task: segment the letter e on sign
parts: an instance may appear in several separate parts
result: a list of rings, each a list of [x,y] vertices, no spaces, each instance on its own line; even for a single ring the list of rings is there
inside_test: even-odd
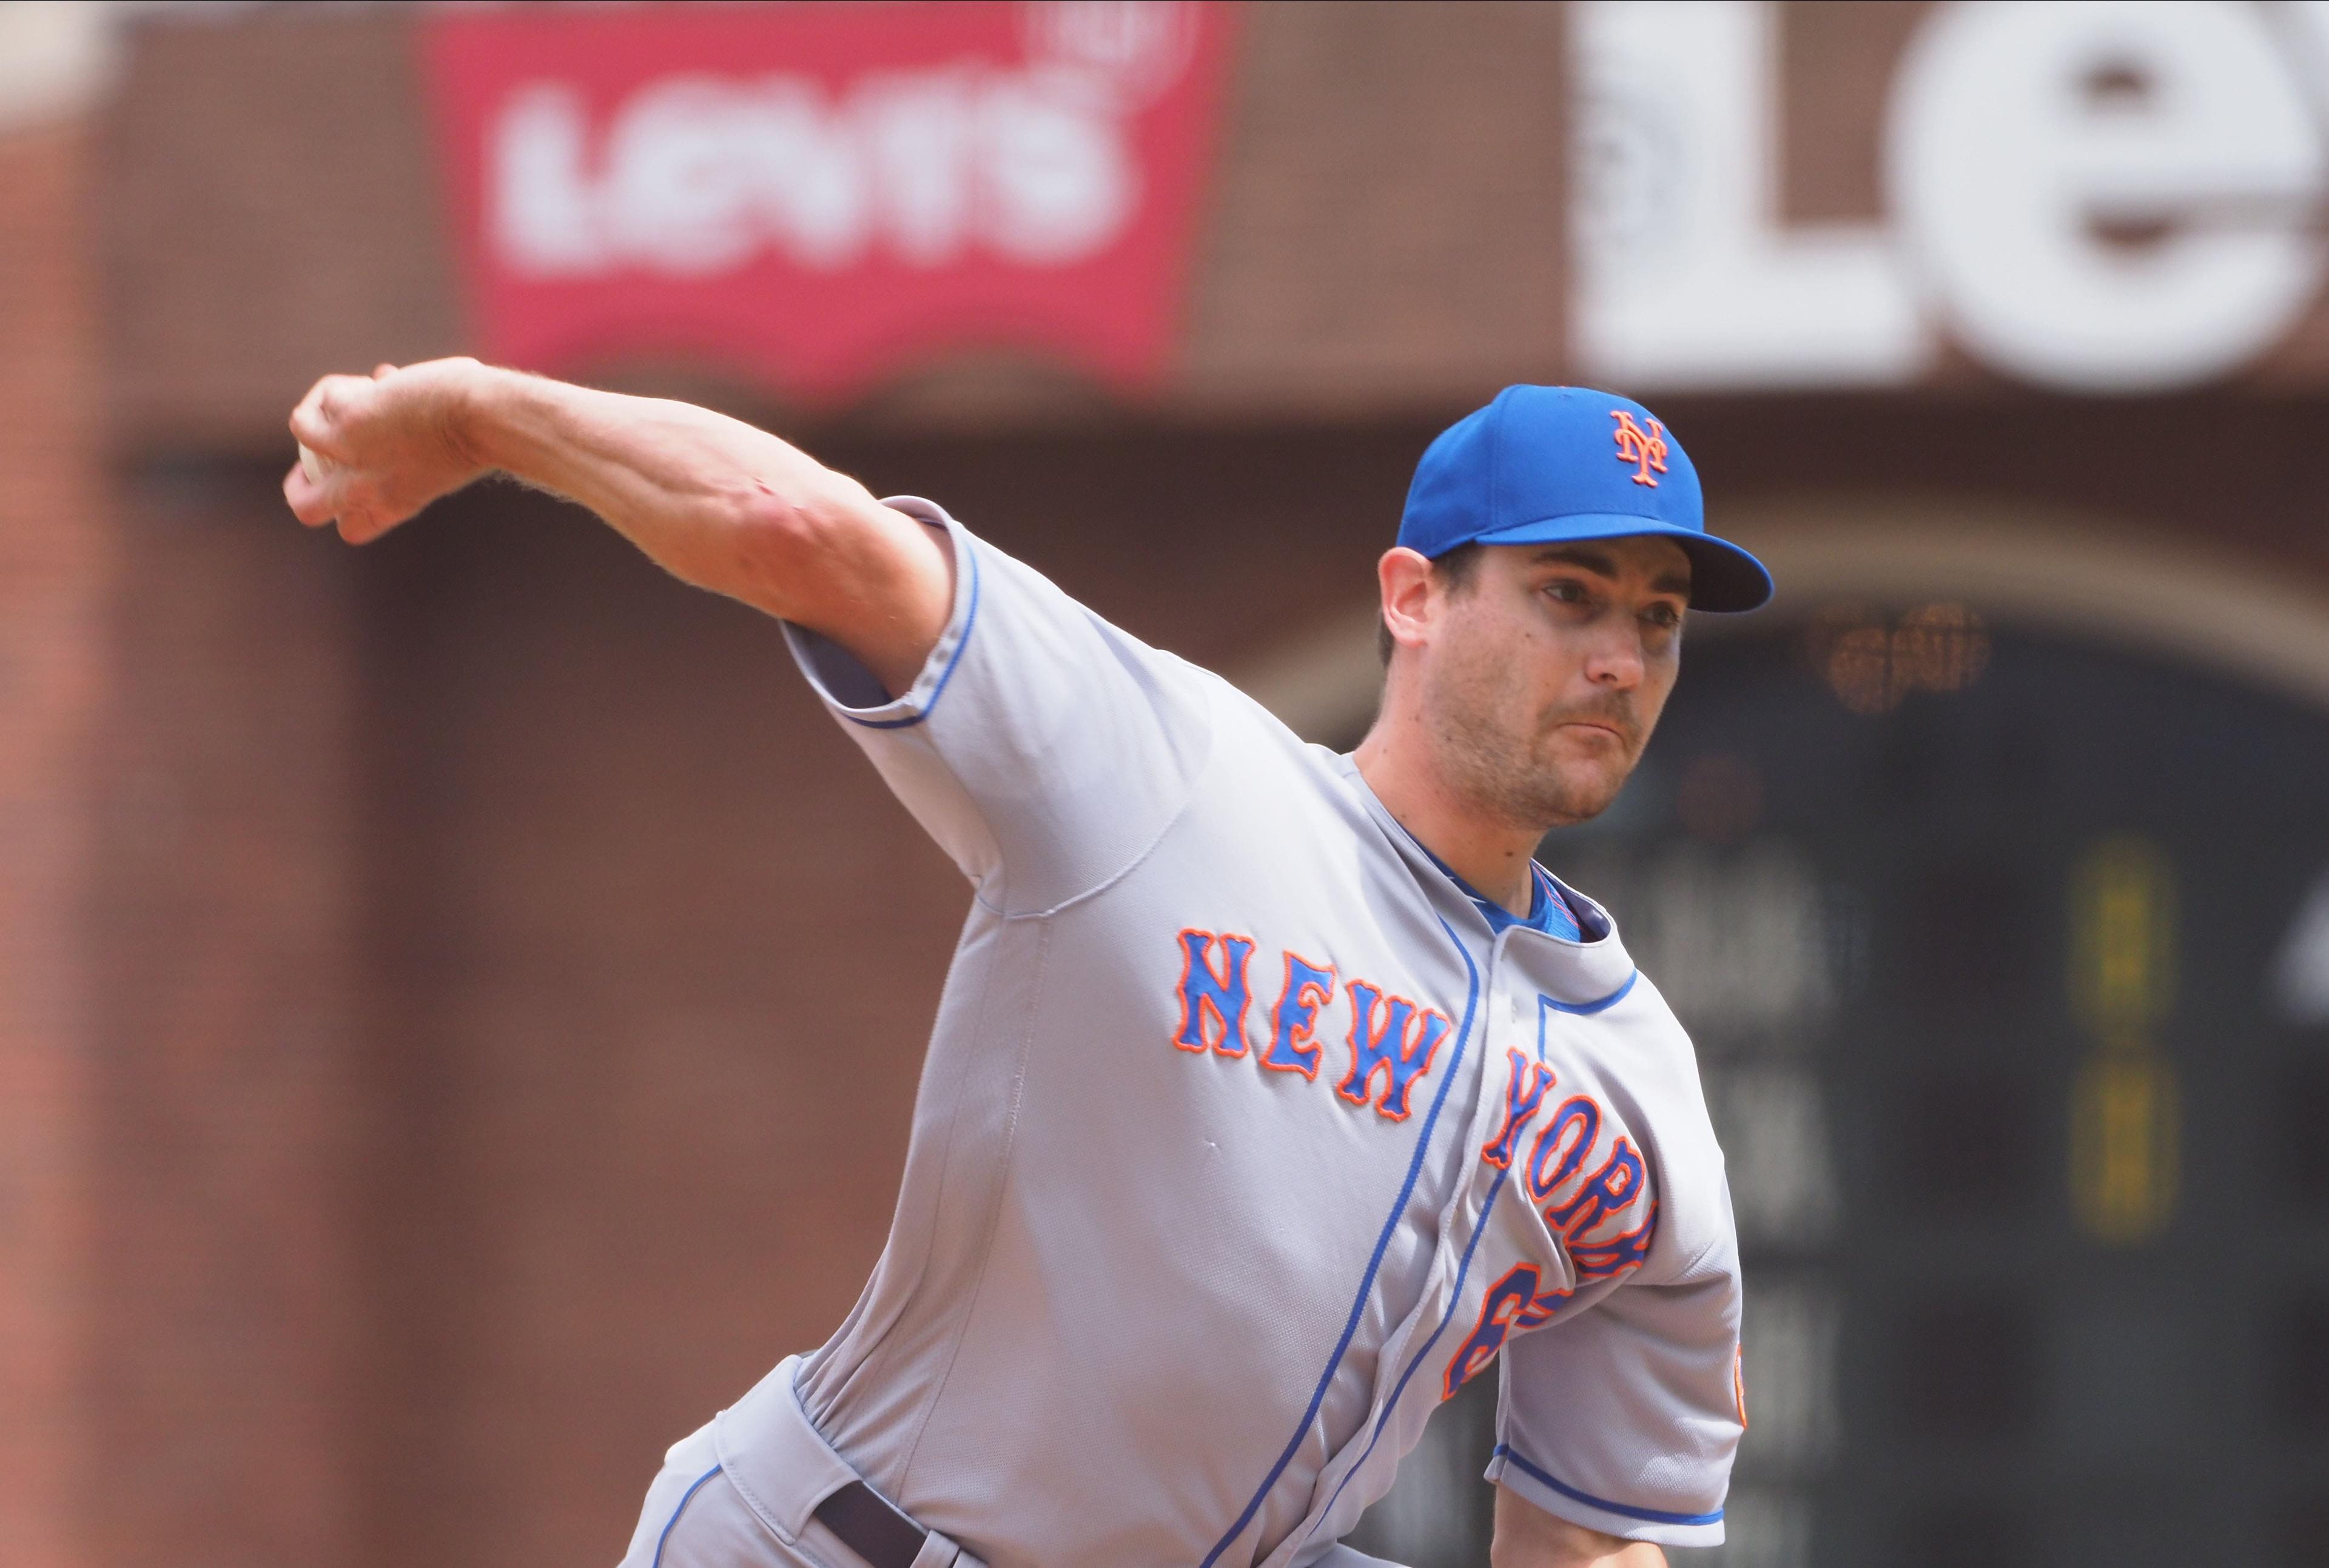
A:
[[[2229,371],[2277,340],[2312,300],[2323,279],[2323,251],[2309,218],[2324,185],[2321,134],[2259,7],[2224,0],[2096,0],[2081,5],[1956,4],[1938,8],[1912,41],[1893,90],[1886,155],[1889,193],[1910,257],[1966,349],[2004,371],[2070,390],[2130,391],[2189,384]]]

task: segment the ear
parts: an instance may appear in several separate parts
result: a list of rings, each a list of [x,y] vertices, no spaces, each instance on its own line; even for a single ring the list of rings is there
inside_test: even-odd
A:
[[[1427,640],[1436,607],[1432,568],[1428,558],[1407,547],[1394,547],[1379,559],[1378,572],[1382,619],[1397,646],[1420,646]]]

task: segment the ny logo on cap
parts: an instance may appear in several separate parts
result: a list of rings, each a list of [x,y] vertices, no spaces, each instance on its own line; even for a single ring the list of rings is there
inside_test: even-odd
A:
[[[1615,437],[1618,460],[1636,465],[1636,472],[1631,476],[1635,484],[1655,487],[1659,484],[1651,472],[1665,473],[1668,446],[1664,437],[1664,425],[1651,418],[1646,434],[1636,422],[1629,410],[1612,409],[1611,416],[1617,423]]]

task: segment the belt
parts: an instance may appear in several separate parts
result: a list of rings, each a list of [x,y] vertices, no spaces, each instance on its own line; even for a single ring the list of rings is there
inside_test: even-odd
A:
[[[912,1568],[925,1544],[928,1533],[862,1481],[849,1481],[816,1506],[813,1516],[872,1568]]]
[[[722,1468],[748,1508],[783,1543],[791,1546],[814,1518],[870,1568],[983,1568],[985,1564],[943,1533],[925,1528],[872,1488],[811,1422],[794,1385],[800,1359],[790,1357],[712,1422],[713,1441]]]

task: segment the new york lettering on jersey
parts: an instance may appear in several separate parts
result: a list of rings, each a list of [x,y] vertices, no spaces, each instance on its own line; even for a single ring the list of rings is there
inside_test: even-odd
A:
[[[1513,1047],[1506,1050],[1509,1065],[1503,1123],[1480,1157],[1500,1171],[1510,1171],[1525,1131],[1536,1128],[1523,1169],[1525,1190],[1570,1265],[1571,1283],[1563,1286],[1544,1263],[1516,1263],[1489,1287],[1476,1324],[1447,1364],[1441,1384],[1446,1398],[1488,1365],[1512,1332],[1545,1325],[1587,1285],[1617,1280],[1645,1263],[1658,1210],[1644,1161],[1623,1132],[1602,1140],[1605,1114],[1597,1100],[1581,1093],[1561,1100],[1548,1116],[1536,1114],[1559,1080],[1554,1069]]]
[[[1349,1012],[1348,1069],[1334,1094],[1353,1106],[1368,1106],[1394,1122],[1409,1118],[1415,1083],[1428,1073],[1452,1025],[1445,1014],[1355,977],[1342,983]],[[1183,962],[1177,996],[1182,1026],[1172,1042],[1182,1050],[1240,1059],[1248,1054],[1247,1019],[1252,1001],[1248,967],[1256,945],[1251,938],[1185,928],[1177,934]],[[1290,952],[1284,954],[1285,981],[1270,1010],[1271,1034],[1261,1065],[1315,1078],[1321,1048],[1313,1042],[1320,1007],[1332,997],[1335,974]]]

